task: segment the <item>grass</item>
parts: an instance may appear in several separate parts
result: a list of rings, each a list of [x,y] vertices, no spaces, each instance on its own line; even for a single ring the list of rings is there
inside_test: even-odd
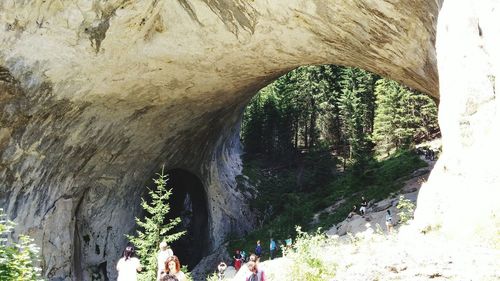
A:
[[[404,180],[415,170],[428,165],[413,152],[409,151],[400,151],[395,153],[391,157],[381,161],[372,160],[361,175],[352,172],[348,170],[341,174],[333,174],[331,167],[335,167],[337,160],[332,157],[325,157],[324,153],[315,151],[298,157],[293,161],[286,163],[271,161],[262,155],[245,156],[243,160],[244,165],[243,173],[256,188],[258,192],[255,199],[251,202],[251,206],[259,216],[262,227],[254,230],[245,237],[238,239],[231,239],[229,250],[242,249],[249,253],[254,252],[256,241],[261,240],[264,251],[262,260],[269,259],[269,238],[273,237],[279,244],[286,239],[294,234],[296,225],[300,226],[306,231],[311,231],[320,227],[327,228],[344,220],[355,203],[358,207],[361,195],[370,200],[382,200],[402,188]],[[332,205],[340,199],[346,200],[333,212],[320,214],[318,223],[311,225],[313,215]]]

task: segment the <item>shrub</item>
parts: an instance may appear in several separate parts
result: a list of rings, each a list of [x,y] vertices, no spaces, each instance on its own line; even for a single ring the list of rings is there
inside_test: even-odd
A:
[[[327,237],[323,234],[319,230],[313,234],[309,234],[301,231],[301,229],[298,225],[296,228],[297,234],[296,241],[293,247],[293,251],[286,254],[292,259],[293,263],[291,267],[292,271],[291,273],[295,280],[316,281],[330,280],[335,274],[335,265],[327,264],[324,258],[317,254],[324,252],[324,248],[327,244]]]
[[[414,211],[415,209],[415,205],[411,200],[407,199],[402,195],[401,194],[399,198],[399,202],[396,208],[400,211],[398,213],[400,220],[401,223],[406,224],[413,218]]]
[[[40,273],[42,270],[34,265],[38,260],[38,247],[32,243],[33,241],[29,236],[23,235],[19,236],[19,242],[16,243],[7,239],[15,224],[11,221],[6,219],[3,209],[0,208],[0,280],[32,281],[37,280],[42,280]]]

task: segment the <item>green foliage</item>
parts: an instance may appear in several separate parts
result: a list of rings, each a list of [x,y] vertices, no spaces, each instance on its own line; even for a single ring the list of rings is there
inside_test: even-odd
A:
[[[219,281],[219,280],[218,276],[216,272],[213,273],[207,276],[206,281]]]
[[[261,240],[266,251],[271,235],[279,242],[287,238],[294,233],[295,226],[299,225],[308,231],[317,227],[329,227],[345,219],[355,203],[358,206],[361,194],[370,200],[380,200],[386,198],[392,193],[402,188],[405,178],[416,169],[428,165],[413,152],[407,151],[399,151],[389,158],[381,161],[372,161],[367,164],[366,172],[359,176],[351,170],[335,176],[331,171],[336,162],[332,157],[328,159],[323,151],[312,151],[304,154],[293,163],[287,166],[280,162],[270,161],[263,156],[243,157],[243,172],[256,187],[259,195],[250,203],[259,217],[259,223],[262,227],[250,233],[243,239],[232,239],[230,245],[229,250],[242,249],[248,252],[254,252],[256,240]],[[311,224],[311,218],[317,213],[341,199],[345,201],[332,213],[321,213],[319,222],[315,225]],[[269,258],[269,253],[264,251],[263,260]]]
[[[407,148],[419,141],[429,139],[439,131],[437,121],[437,108],[433,100],[426,95],[411,90],[393,81],[386,79],[381,79],[376,84],[376,103],[377,107],[375,117],[375,126],[372,139],[375,141],[380,152],[384,153],[389,153],[392,149]]]
[[[394,192],[398,191],[403,185],[408,175],[418,168],[425,167],[427,164],[423,161],[413,151],[399,151],[387,159],[378,162],[372,161],[368,166],[366,172],[363,176],[357,176],[355,173],[347,172],[336,180],[331,181],[322,193],[318,195],[330,205],[337,200],[342,199],[346,201],[336,209],[334,213],[322,216],[318,226],[324,227],[328,227],[345,219],[354,204],[359,205],[359,198],[361,194],[370,200],[378,201],[388,197]]]
[[[430,139],[439,133],[437,121],[437,107],[433,100],[426,95],[417,92],[388,79],[384,79],[361,69],[328,65],[300,67],[284,75],[268,86],[262,89],[250,102],[244,114],[241,137],[246,153],[264,153],[276,159],[281,158],[290,159],[302,149],[311,149],[323,141],[340,158],[344,160],[344,167],[349,166],[360,175],[372,157],[375,144],[379,152],[388,154],[395,149],[405,149],[420,141]]]
[[[321,66],[319,67],[300,67],[286,74],[259,92],[250,102],[245,111],[242,126],[242,139],[246,151],[252,153],[265,153],[280,158],[293,156],[299,148],[312,148],[316,146],[321,138],[319,127],[319,120],[328,106],[322,104],[335,87],[328,75],[335,73],[335,66]],[[329,123],[321,126],[326,130],[338,128],[338,124]]]
[[[439,133],[437,122],[437,108],[434,102],[427,96],[363,70],[354,68],[329,65],[300,67],[284,75],[258,93],[250,102],[244,113],[241,136],[245,151],[243,173],[250,184],[257,187],[256,198],[250,203],[259,215],[260,228],[249,234],[246,240],[233,240],[230,249],[238,248],[253,252],[256,240],[265,240],[272,236],[278,241],[287,238],[294,230],[294,225],[301,225],[306,229],[321,226],[328,227],[345,219],[354,204],[358,205],[362,194],[370,200],[381,200],[402,187],[404,176],[425,165],[416,154],[406,151],[420,140],[431,138]],[[344,201],[331,213],[320,214],[320,222],[315,225],[310,224],[312,216],[340,200]],[[375,148],[388,155],[384,158],[374,159]]]
[[[371,134],[373,126],[374,104],[374,90],[375,76],[363,70],[352,68],[342,68],[341,82],[343,94],[338,101],[342,123],[342,130],[348,145],[348,155],[345,155],[352,163],[355,172],[360,173],[365,167],[371,157],[372,146],[368,137]]]
[[[400,195],[398,204],[397,205],[397,209],[399,210],[398,214],[400,219],[401,224],[407,224],[413,217],[414,212],[415,208],[415,205],[411,200],[407,199],[402,195]]]
[[[135,245],[143,266],[143,270],[139,275],[139,280],[149,281],[156,279],[157,273],[157,253],[160,242],[164,241],[168,243],[178,240],[181,236],[185,234],[185,231],[170,233],[180,222],[180,218],[165,220],[170,210],[170,206],[168,200],[172,193],[172,189],[167,189],[168,176],[164,175],[162,171],[154,181],[156,189],[148,189],[148,193],[151,199],[151,204],[142,198],[141,206],[147,215],[143,220],[136,218],[136,222],[140,229],[135,236],[126,235],[129,240]]]
[[[292,259],[293,263],[291,268],[293,280],[317,281],[330,280],[335,276],[335,265],[327,264],[318,253],[324,252],[324,248],[327,244],[327,237],[318,230],[315,234],[309,234],[305,232],[302,232],[300,227],[296,227],[297,234],[293,248],[293,249],[289,254],[287,251],[287,256]]]
[[[187,265],[183,265],[181,266],[181,270],[184,274],[185,278],[186,281],[192,281],[193,279],[190,272],[188,271],[188,267]]]
[[[7,219],[2,209],[0,207],[0,280],[26,281],[37,280],[42,280],[40,273],[42,270],[34,265],[38,260],[38,247],[34,244],[32,239],[25,235],[19,236],[19,242],[17,243],[8,240],[7,238],[12,231],[15,224],[11,221]]]

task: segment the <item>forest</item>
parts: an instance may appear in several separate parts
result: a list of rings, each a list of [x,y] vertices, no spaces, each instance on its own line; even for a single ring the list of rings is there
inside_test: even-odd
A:
[[[371,199],[381,199],[400,188],[405,175],[426,164],[416,156],[415,145],[440,136],[437,118],[437,106],[435,101],[427,95],[385,78],[361,69],[332,65],[300,67],[286,74],[258,92],[245,109],[242,121],[241,138],[243,146],[243,174],[237,178],[239,188],[255,187],[252,205],[258,218],[259,226],[244,239],[233,239],[232,248],[252,248],[251,241],[272,236],[283,239],[293,233],[296,225],[309,229],[327,227],[344,219],[346,215],[362,194]],[[334,214],[321,214],[320,220],[312,220],[313,215],[340,200],[345,201]]]

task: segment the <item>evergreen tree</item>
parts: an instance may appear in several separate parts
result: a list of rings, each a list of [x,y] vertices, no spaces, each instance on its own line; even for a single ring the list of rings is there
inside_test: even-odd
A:
[[[252,99],[245,109],[243,118],[242,123],[241,136],[245,151],[252,153],[257,153],[262,152],[263,142],[263,115],[261,105],[261,92]]]
[[[399,105],[400,95],[399,87],[396,82],[386,79],[382,79],[376,83],[376,103],[377,107],[376,111],[373,138],[380,150],[387,153],[394,147],[397,140],[396,134],[394,133],[399,125],[396,117],[398,114],[397,110]]]
[[[359,170],[371,159],[375,141],[379,150],[389,151],[393,148],[405,148],[417,141],[431,138],[440,132],[436,122],[437,108],[430,98],[387,79],[381,80],[379,76],[360,69],[328,65],[306,66],[295,69],[284,75],[260,91],[245,110],[242,129],[242,140],[247,153],[264,153],[275,159],[290,159],[298,149],[303,148],[309,150],[321,142],[323,148],[329,148],[338,156],[344,159],[344,168],[347,160]]]
[[[276,154],[278,141],[278,125],[281,117],[278,110],[275,98],[273,95],[267,95],[263,104],[263,109],[262,107],[263,117],[262,135],[263,137],[262,142],[263,152],[273,156]]]
[[[342,92],[342,88],[340,84],[340,80],[341,68],[333,65],[324,65],[319,67],[323,74],[324,89],[320,101],[320,115],[318,119],[318,125],[320,132],[320,136],[326,141],[333,146],[334,149],[338,152],[340,151],[342,139],[344,139],[341,124],[339,105],[340,96]]]
[[[129,240],[135,245],[143,266],[143,270],[139,275],[139,280],[145,281],[156,280],[157,272],[157,253],[160,242],[163,241],[170,243],[175,241],[185,234],[185,231],[170,233],[181,221],[179,217],[172,219],[167,219],[170,208],[168,201],[172,193],[172,189],[167,189],[168,176],[163,174],[163,169],[156,179],[153,180],[157,188],[153,190],[148,188],[148,193],[151,198],[151,203],[148,203],[143,197],[141,200],[141,206],[146,213],[145,219],[141,220],[136,217],[136,223],[141,228],[137,232],[136,236],[126,235]]]
[[[377,108],[375,118],[374,132],[372,138],[376,142],[378,150],[383,153],[390,153],[391,149],[407,148],[416,143],[423,140],[428,139],[439,132],[437,121],[437,108],[433,100],[426,95],[411,90],[393,81],[386,79],[380,79],[376,85],[376,102]]]
[[[373,79],[367,79],[367,72],[356,68],[343,68],[341,78],[341,84],[343,88],[343,93],[339,100],[339,105],[342,127],[343,132],[348,145],[348,157],[354,166],[355,170],[361,172],[371,157],[372,146],[369,137],[373,123],[371,109],[373,106],[369,103],[373,100],[371,96],[373,95],[372,88]]]
[[[20,235],[18,244],[12,241],[8,241],[7,237],[11,234],[15,224],[11,221],[7,219],[2,209],[0,207],[0,280],[33,281],[38,280],[42,280],[40,273],[42,270],[34,265],[38,260],[38,247],[34,244],[32,239],[25,235]]]

